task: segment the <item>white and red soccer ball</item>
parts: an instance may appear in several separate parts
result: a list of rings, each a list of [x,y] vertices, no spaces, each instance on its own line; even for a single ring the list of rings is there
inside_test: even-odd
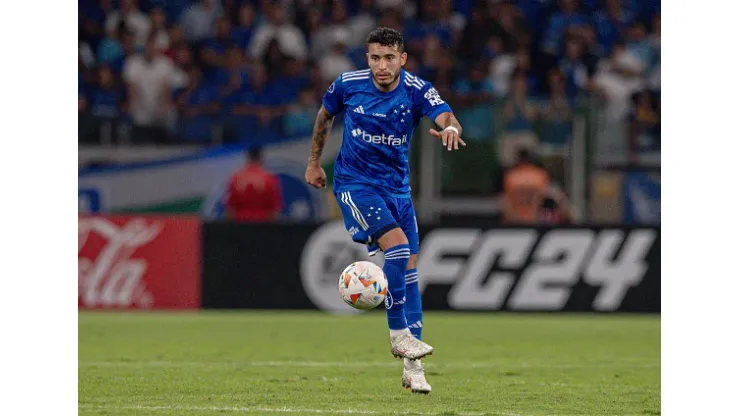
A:
[[[387,281],[382,269],[373,263],[368,261],[358,261],[349,265],[342,273],[339,278],[338,286],[341,297],[347,304],[354,308],[362,310],[369,310],[374,308],[384,302],[387,291]]]

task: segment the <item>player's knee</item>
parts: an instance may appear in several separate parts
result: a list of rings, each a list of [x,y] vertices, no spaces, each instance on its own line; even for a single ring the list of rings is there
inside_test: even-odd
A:
[[[385,251],[390,248],[400,245],[409,245],[408,239],[400,227],[390,230],[377,239],[378,245]]]

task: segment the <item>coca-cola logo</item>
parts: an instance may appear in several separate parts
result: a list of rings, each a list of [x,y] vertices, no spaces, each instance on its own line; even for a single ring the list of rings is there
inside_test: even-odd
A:
[[[100,217],[78,219],[78,296],[81,304],[87,307],[129,307],[150,308],[155,300],[147,290],[144,279],[148,266],[147,260],[133,256],[135,251],[153,241],[162,230],[164,225],[157,221],[149,223],[144,218],[133,218],[120,225],[108,219]]]

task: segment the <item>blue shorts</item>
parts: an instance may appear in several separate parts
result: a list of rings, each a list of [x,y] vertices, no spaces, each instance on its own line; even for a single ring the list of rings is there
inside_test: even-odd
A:
[[[408,239],[411,254],[417,254],[419,242],[417,221],[411,198],[398,198],[381,194],[370,189],[365,190],[358,190],[335,192],[335,196],[339,205],[344,221],[345,227],[354,241],[359,243],[366,244],[370,255],[374,255],[379,249],[377,241],[380,237],[392,229],[400,227]]]

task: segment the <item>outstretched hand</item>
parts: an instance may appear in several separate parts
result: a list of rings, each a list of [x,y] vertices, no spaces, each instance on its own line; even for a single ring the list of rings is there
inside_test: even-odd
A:
[[[466,144],[455,131],[451,130],[446,130],[438,131],[430,128],[429,132],[435,137],[441,139],[443,146],[446,146],[448,151],[451,151],[454,146],[455,151],[459,149],[459,144],[462,144],[462,146],[466,146]]]

